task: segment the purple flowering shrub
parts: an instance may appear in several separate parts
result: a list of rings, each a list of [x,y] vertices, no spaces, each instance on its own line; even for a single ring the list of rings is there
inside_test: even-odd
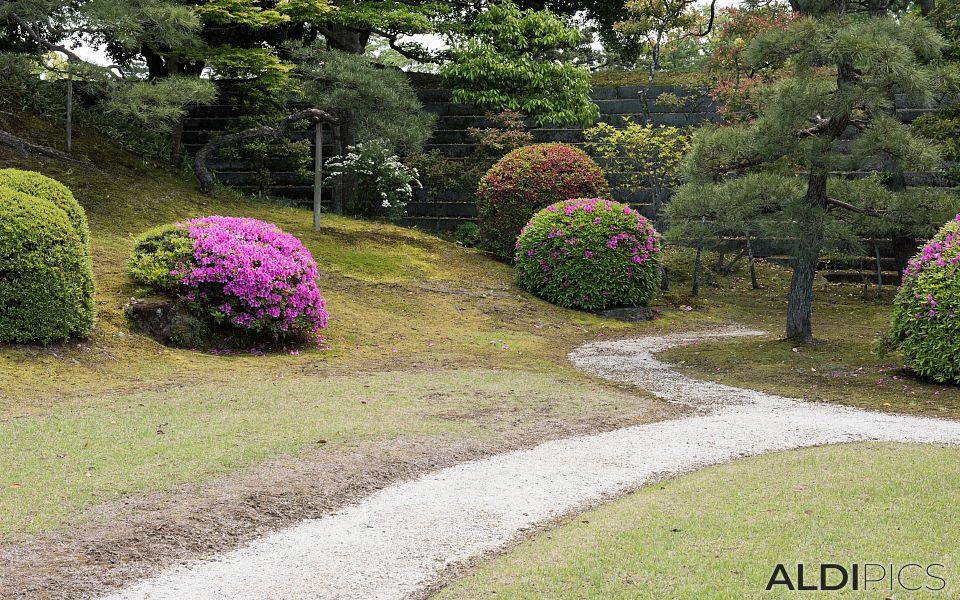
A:
[[[279,338],[289,333],[311,333],[327,326],[328,315],[316,284],[317,266],[310,253],[295,236],[285,233],[275,225],[248,218],[210,216],[161,227],[146,233],[137,243],[129,264],[129,271],[137,282],[157,292],[175,293],[199,315],[208,316],[218,325],[227,325],[247,332]]]
[[[595,198],[580,198],[555,203],[538,212],[522,230],[516,244],[516,270],[519,286],[550,302],[561,306],[595,310],[616,306],[644,306],[657,291],[660,282],[661,247],[658,235],[648,220],[628,206],[610,200]]]
[[[913,371],[942,383],[947,382],[960,383],[960,261],[960,214],[941,229],[909,263],[903,274],[903,281],[897,294],[889,341],[903,352]]]

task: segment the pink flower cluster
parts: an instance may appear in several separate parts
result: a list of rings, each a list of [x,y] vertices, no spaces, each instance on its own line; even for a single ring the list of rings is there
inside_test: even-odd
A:
[[[586,213],[598,212],[602,210],[609,213],[619,208],[625,216],[635,218],[637,223],[636,227],[638,234],[620,230],[614,225],[609,225],[610,237],[605,242],[605,246],[612,250],[618,250],[622,242],[630,249],[630,262],[639,265],[649,260],[650,256],[660,251],[656,231],[650,222],[631,207],[608,199],[596,198],[576,198],[548,206],[544,211],[554,213],[562,212],[567,218],[579,211]],[[570,234],[570,238],[563,241],[574,246],[578,241],[573,230],[567,231],[561,228],[551,227],[548,236],[549,238],[560,237]],[[532,219],[520,232],[521,238],[533,223]],[[584,251],[584,257],[590,259],[595,254],[591,251]],[[598,226],[603,220],[596,216],[591,223]],[[528,256],[533,257],[533,249],[528,250]],[[519,236],[515,247],[521,246]],[[632,277],[632,270],[627,277]]]
[[[938,267],[943,267],[948,264],[955,265],[960,264],[960,231],[946,232],[942,239],[938,236],[929,242],[918,256],[910,260],[904,272],[904,278],[911,278],[917,275],[926,267],[931,264]],[[954,222],[960,224],[960,213],[955,217]]]
[[[291,330],[315,332],[327,325],[328,315],[316,284],[317,266],[310,253],[295,236],[283,232],[277,226],[250,218],[211,216],[179,223],[178,227],[186,228],[194,246],[193,262],[177,268],[170,274],[190,289],[185,295],[186,300],[201,302],[222,319],[240,328],[271,333],[276,337]]]

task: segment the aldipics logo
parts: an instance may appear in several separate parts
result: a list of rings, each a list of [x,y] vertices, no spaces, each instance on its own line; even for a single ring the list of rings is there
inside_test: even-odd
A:
[[[943,576],[944,565],[937,563],[923,565],[915,563],[909,563],[901,565],[872,563],[856,563],[849,565],[822,563],[818,567],[808,568],[803,564],[788,567],[783,564],[777,564],[766,586],[766,591],[837,591],[841,590],[894,592],[901,591],[943,591],[948,583]]]

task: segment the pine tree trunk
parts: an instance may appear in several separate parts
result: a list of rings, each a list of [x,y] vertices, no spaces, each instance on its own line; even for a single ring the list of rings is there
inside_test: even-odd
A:
[[[746,244],[748,256],[749,272],[750,273],[752,289],[756,290],[760,288],[757,277],[755,259],[752,248],[752,240],[750,235],[748,233],[746,240]]]
[[[697,244],[696,253],[692,284],[691,295],[695,297],[699,295],[700,279],[700,275],[702,260],[702,254],[703,244],[702,246],[702,240]]]
[[[812,320],[813,286],[824,235],[824,227],[822,211],[826,204],[827,190],[827,173],[820,171],[809,173],[807,193],[804,200],[809,212],[802,231],[798,232],[798,248],[794,264],[794,270],[788,297],[788,309],[786,331],[786,338],[806,340],[812,337]]]

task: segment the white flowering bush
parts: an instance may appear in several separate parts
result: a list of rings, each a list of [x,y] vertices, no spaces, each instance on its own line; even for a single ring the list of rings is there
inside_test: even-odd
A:
[[[326,164],[329,174],[324,183],[331,184],[339,177],[345,175],[352,175],[356,177],[360,194],[361,206],[347,208],[353,212],[367,216],[381,214],[394,221],[403,215],[405,206],[413,198],[413,189],[421,187],[418,170],[404,165],[398,156],[394,154],[385,142],[377,140],[348,147],[345,155],[332,157]]]

